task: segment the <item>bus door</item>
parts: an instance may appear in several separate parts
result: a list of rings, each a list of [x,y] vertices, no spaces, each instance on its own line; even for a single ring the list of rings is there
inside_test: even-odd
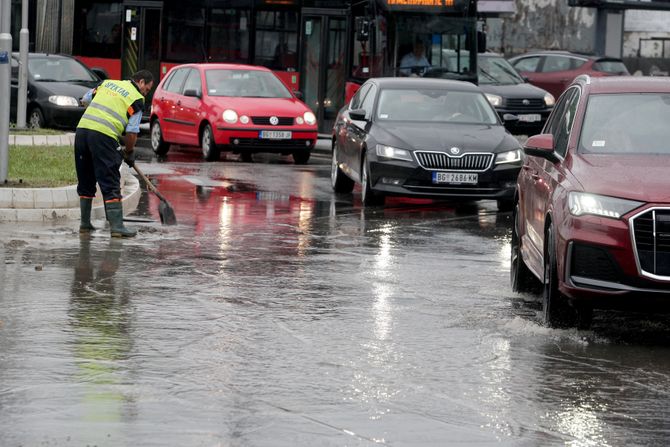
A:
[[[132,74],[141,69],[149,70],[154,75],[154,88],[158,83],[160,76],[160,42],[162,2],[145,1],[124,2],[123,30],[122,75],[124,79],[128,79]],[[147,95],[145,104],[151,104],[152,92]],[[145,115],[150,107],[145,107]]]
[[[349,49],[350,21],[346,10],[333,10],[313,8],[302,8],[301,37],[302,47],[300,71],[301,88],[304,102],[315,112],[319,125],[319,131],[327,133],[331,131],[338,112],[344,104],[345,86],[349,63],[348,47]]]

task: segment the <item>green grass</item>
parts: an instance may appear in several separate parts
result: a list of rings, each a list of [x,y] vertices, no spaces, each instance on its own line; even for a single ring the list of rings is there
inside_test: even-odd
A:
[[[10,135],[26,135],[30,136],[37,135],[65,135],[67,132],[61,130],[44,128],[36,129],[32,128],[18,129],[14,127],[10,127],[9,131]]]
[[[70,146],[9,146],[9,168],[7,185],[0,186],[17,187],[56,187],[76,184],[77,180],[74,161],[74,149]]]

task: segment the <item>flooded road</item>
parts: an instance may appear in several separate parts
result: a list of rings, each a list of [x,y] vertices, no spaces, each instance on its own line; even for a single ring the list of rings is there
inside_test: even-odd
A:
[[[89,238],[78,236],[75,223],[53,226],[0,224],[0,446],[354,446],[363,445],[426,446],[460,445],[579,446],[667,445],[670,439],[670,326],[667,316],[596,312],[594,328],[588,331],[544,329],[534,297],[514,294],[509,287],[510,214],[498,213],[494,202],[456,203],[391,199],[385,208],[362,209],[358,187],[352,196],[334,196],[330,190],[328,158],[315,158],[306,166],[294,166],[287,157],[269,156],[251,164],[234,160],[205,164],[186,154],[142,165],[174,207],[179,225],[163,228],[158,222],[158,200],[144,193],[134,225],[140,235],[132,240],[111,240],[104,228]]]

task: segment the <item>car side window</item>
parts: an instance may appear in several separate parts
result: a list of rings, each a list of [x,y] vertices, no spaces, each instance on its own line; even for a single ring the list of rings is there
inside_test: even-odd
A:
[[[183,91],[185,91],[189,89],[194,90],[198,92],[202,92],[201,83],[200,72],[195,69],[190,69],[188,76],[184,84]]]
[[[556,129],[556,133],[554,135],[555,151],[564,158],[567,151],[568,142],[580,97],[580,93],[578,88],[571,88],[569,92],[566,95],[565,106],[560,120]]]
[[[356,93],[352,99],[350,103],[349,110],[353,110],[358,109],[361,107],[362,100],[367,92],[370,88],[372,84],[367,83],[363,85]]]
[[[377,87],[376,85],[372,85],[368,92],[365,96],[361,105],[361,109],[364,109],[366,113],[366,118],[370,118],[372,115],[372,110],[374,106],[374,102],[376,97]]]
[[[540,58],[538,55],[533,57],[529,57],[518,60],[513,64],[514,68],[519,71],[532,72],[536,72]]]
[[[584,65],[587,61],[588,60],[573,58],[572,61],[572,69],[576,69],[579,68]]]
[[[559,124],[562,118],[563,112],[566,106],[569,94],[566,92],[561,96],[550,115],[543,131],[545,133],[556,135]]]
[[[187,74],[188,74],[188,69],[177,69],[172,75],[166,84],[165,90],[169,92],[176,93],[181,93],[181,89]]]
[[[542,72],[553,72],[571,70],[571,58],[562,56],[549,55],[545,57],[545,60],[542,68]]]

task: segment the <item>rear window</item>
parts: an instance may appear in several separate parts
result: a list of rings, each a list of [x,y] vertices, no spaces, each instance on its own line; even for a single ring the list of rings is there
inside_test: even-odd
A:
[[[622,93],[620,94],[610,94],[592,95],[589,99],[580,137],[579,151],[585,153],[612,154],[670,154],[670,143],[667,130],[667,118],[670,114],[670,93]]]
[[[598,61],[594,63],[593,67],[595,71],[604,72],[614,74],[629,74],[629,73],[625,65],[620,61],[616,61]]]

